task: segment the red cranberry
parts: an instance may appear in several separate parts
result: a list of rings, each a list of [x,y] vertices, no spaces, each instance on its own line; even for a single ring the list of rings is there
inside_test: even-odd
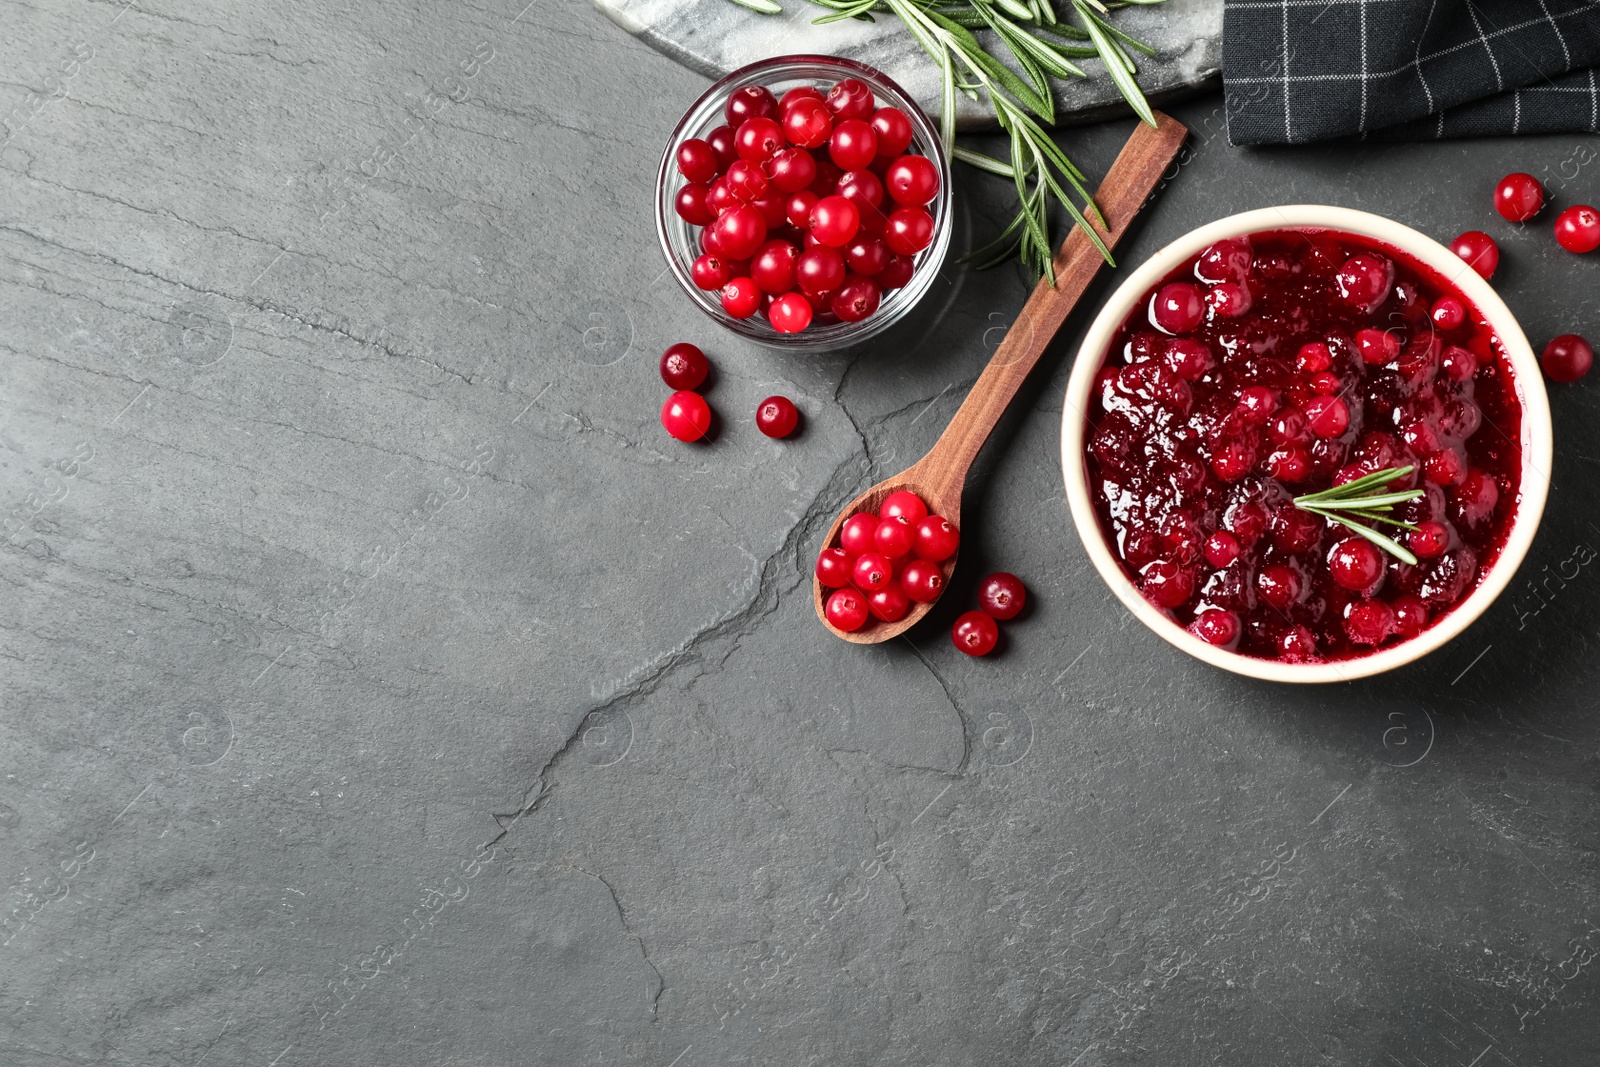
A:
[[[738,157],[734,127],[725,125],[713,129],[705,139],[717,157],[719,171],[724,170]]]
[[[801,253],[796,263],[796,279],[801,292],[818,296],[830,294],[842,284],[846,276],[843,256],[837,249],[828,247],[813,247]]]
[[[873,279],[850,275],[832,296],[830,304],[831,310],[843,322],[856,322],[865,319],[876,311],[881,299],[881,289]]]
[[[734,277],[721,290],[721,303],[725,312],[735,319],[744,319],[753,316],[761,305],[762,293],[753,280],[748,277]]]
[[[904,565],[900,577],[902,587],[911,600],[921,603],[930,603],[938,599],[943,590],[944,584],[943,573],[937,563],[922,559],[914,559]]]
[[[714,221],[718,215],[708,202],[710,191],[708,186],[697,184],[687,184],[675,194],[674,207],[677,214],[691,225],[704,226]]]
[[[1236,482],[1249,474],[1255,463],[1256,458],[1254,450],[1245,442],[1235,439],[1226,442],[1215,451],[1211,459],[1211,467],[1218,477],[1226,482]]]
[[[913,526],[929,514],[926,503],[914,492],[907,490],[899,490],[888,495],[880,505],[879,518],[884,521],[895,520],[904,524]]]
[[[1297,369],[1303,372],[1314,373],[1325,371],[1331,368],[1332,358],[1328,345],[1320,341],[1304,344],[1298,351],[1296,363]]]
[[[1438,556],[1447,548],[1449,541],[1449,531],[1441,522],[1428,520],[1416,524],[1416,529],[1409,532],[1407,540],[1409,548],[1417,556],[1424,559]]]
[[[902,288],[910,282],[914,272],[914,261],[909,255],[892,255],[887,265],[874,279],[885,292]]]
[[[1226,514],[1225,523],[1228,529],[1233,532],[1244,546],[1253,546],[1265,532],[1268,526],[1268,519],[1265,509],[1258,503],[1249,502],[1234,505]]]
[[[841,546],[852,556],[874,550],[875,534],[881,520],[876,515],[866,512],[859,512],[846,520],[842,525],[840,533]]]
[[[724,106],[725,116],[729,125],[736,129],[746,120],[757,117],[770,117],[778,113],[777,102],[770,90],[762,86],[752,85],[739,88],[731,93]]]
[[[761,212],[751,205],[743,204],[730,210],[722,215],[711,224],[722,254],[736,260],[751,258],[765,241],[767,234],[767,224]]]
[[[1313,375],[1309,383],[1313,392],[1319,395],[1333,395],[1343,391],[1343,382],[1337,375],[1331,372],[1325,371]]]
[[[1591,345],[1582,337],[1572,333],[1556,337],[1545,347],[1540,360],[1544,373],[1554,381],[1568,383],[1582,378],[1591,368],[1593,361],[1593,351]]]
[[[1450,331],[1460,327],[1465,320],[1466,312],[1463,303],[1452,296],[1443,296],[1434,302],[1430,311],[1430,318],[1435,327],[1443,331]]]
[[[867,119],[874,113],[875,102],[871,87],[859,79],[849,78],[836,83],[826,94],[826,104],[836,117],[843,119]]]
[[[833,131],[833,115],[822,101],[801,98],[784,111],[782,118],[783,134],[791,144],[803,149],[815,149],[826,143]]]
[[[868,598],[869,610],[872,616],[882,621],[891,623],[899,621],[907,614],[910,604],[909,598],[902,588],[894,584],[890,584],[872,593]]]
[[[959,530],[942,517],[929,515],[916,524],[915,553],[921,559],[936,562],[942,561],[955,554],[959,545]]]
[[[1325,525],[1323,520],[1315,515],[1290,505],[1285,505],[1275,512],[1272,523],[1273,544],[1280,550],[1289,553],[1305,552],[1315,546],[1319,541]]]
[[[1159,607],[1176,608],[1185,603],[1193,593],[1195,576],[1191,570],[1172,560],[1158,559],[1141,568],[1141,590],[1146,598]]]
[[[711,417],[709,405],[699,394],[686,390],[679,390],[668,397],[661,410],[660,418],[663,426],[671,436],[680,441],[691,442],[699,440],[710,429]]]
[[[1392,332],[1371,328],[1367,328],[1358,331],[1355,338],[1357,347],[1363,362],[1369,365],[1381,365],[1392,360],[1399,354],[1400,348],[1399,340]]]
[[[1318,437],[1338,437],[1348,429],[1350,422],[1350,415],[1348,407],[1342,399],[1332,396],[1317,396],[1308,401],[1303,408],[1309,428]]]
[[[938,193],[940,182],[938,167],[924,155],[903,155],[894,161],[887,170],[885,183],[890,196],[896,203],[911,206],[922,206],[932,201]]]
[[[1024,585],[1016,576],[1008,572],[998,572],[986,578],[980,586],[978,596],[980,609],[994,619],[1007,620],[1014,618],[1025,606],[1027,597]]]
[[[1393,611],[1395,630],[1402,637],[1414,637],[1426,627],[1428,620],[1428,610],[1422,599],[1410,594],[1401,594],[1393,599],[1391,606]]]
[[[759,165],[740,159],[731,164],[724,178],[730,191],[740,200],[748,203],[766,195],[769,183],[767,178]]]
[[[1338,291],[1345,303],[1366,313],[1372,312],[1387,296],[1394,284],[1395,270],[1393,262],[1386,257],[1370,252],[1361,252],[1347,259],[1334,276]]]
[[[1470,527],[1478,526],[1492,517],[1499,499],[1499,490],[1495,478],[1478,468],[1470,468],[1461,483],[1454,491],[1452,514],[1460,524]]]
[[[891,560],[900,559],[910,552],[914,542],[915,528],[903,519],[893,518],[885,518],[879,525],[874,534],[874,546],[877,552]]]
[[[1280,445],[1309,445],[1313,435],[1306,415],[1298,408],[1289,408],[1280,412],[1271,420],[1268,430],[1269,439]]]
[[[1189,631],[1213,646],[1229,649],[1236,648],[1242,628],[1238,616],[1229,610],[1209,609],[1201,612],[1189,626]]]
[[[707,184],[719,173],[719,166],[716,153],[705,140],[690,138],[681,143],[676,151],[676,161],[678,170],[689,183]]]
[[[778,105],[779,115],[783,114],[793,105],[803,99],[808,99],[820,101],[825,100],[823,92],[814,86],[799,86],[788,90],[779,98]]]
[[[1227,282],[1242,283],[1248,275],[1252,262],[1251,248],[1247,241],[1240,239],[1227,239],[1215,243],[1201,252],[1195,266],[1195,274],[1201,281],[1211,284]]]
[[[1339,586],[1352,591],[1370,593],[1375,585],[1382,580],[1385,572],[1385,563],[1381,552],[1369,542],[1358,537],[1349,537],[1338,542],[1328,551],[1327,564],[1330,575]]]
[[[1234,283],[1224,282],[1211,287],[1206,293],[1205,302],[1215,316],[1222,318],[1236,318],[1245,314],[1251,309],[1253,302],[1250,292],[1244,285]]]
[[[1264,425],[1277,409],[1279,401],[1276,391],[1264,386],[1249,386],[1241,391],[1236,408],[1245,423],[1252,426]]]
[[[1306,626],[1296,625],[1286,630],[1277,640],[1277,650],[1280,658],[1287,662],[1294,663],[1314,662],[1317,658],[1317,647],[1315,638]]]
[[[1170,335],[1190,332],[1201,323],[1204,313],[1204,303],[1200,290],[1194,284],[1175,282],[1163,286],[1152,300],[1149,312],[1150,321],[1158,329]]]
[[[1299,446],[1288,446],[1270,453],[1267,460],[1268,471],[1276,478],[1285,483],[1296,484],[1305,480],[1313,471],[1313,461],[1309,451]]]
[[[1508,221],[1525,222],[1537,215],[1544,203],[1544,189],[1536,178],[1526,173],[1515,172],[1505,175],[1496,186],[1494,198],[1496,210]]]
[[[735,147],[739,157],[750,162],[760,164],[769,160],[786,145],[783,129],[775,119],[765,117],[755,117],[746,120],[735,129]]]
[[[1289,564],[1266,564],[1257,574],[1257,590],[1262,600],[1279,611],[1284,611],[1299,600],[1305,587],[1300,572]]]
[[[756,411],[756,421],[758,430],[770,438],[779,439],[788,437],[793,433],[799,423],[799,411],[792,401],[782,396],[770,396],[761,402]]]
[[[1471,379],[1476,372],[1478,363],[1477,358],[1470,350],[1453,345],[1444,349],[1440,362],[1440,369],[1451,381],[1462,382]]]
[[[1228,567],[1239,557],[1241,549],[1238,539],[1227,531],[1216,531],[1205,541],[1204,554],[1207,561],[1213,568],[1220,569]]]
[[[1492,237],[1480,231],[1468,231],[1458,236],[1450,245],[1451,250],[1471,266],[1473,270],[1486,280],[1492,277],[1498,265],[1499,259],[1499,249]]]
[[[828,622],[837,629],[846,632],[852,632],[861,628],[867,622],[869,611],[868,604],[864,595],[856,589],[844,588],[834,592],[826,603],[825,612]]]
[[[850,582],[853,568],[853,560],[843,548],[826,548],[819,555],[815,568],[816,579],[825,587],[832,588],[842,587]]]
[[[802,148],[791,147],[777,151],[768,165],[772,185],[781,191],[792,195],[806,189],[816,179],[817,167],[812,155]]]
[[[803,231],[809,230],[811,223],[811,211],[819,199],[818,195],[808,189],[793,193],[786,202],[785,206],[787,219],[794,226]]]
[[[952,639],[956,648],[970,656],[983,656],[993,650],[998,640],[998,627],[993,619],[979,611],[968,611],[957,618],[952,630]]]
[[[912,123],[905,113],[895,107],[883,107],[873,113],[870,123],[878,139],[878,159],[892,159],[904,153],[911,144],[914,134]]]
[[[847,245],[859,230],[860,216],[856,205],[847,198],[836,194],[822,197],[812,209],[810,233],[821,245],[837,248]]]
[[[1594,208],[1584,204],[1566,208],[1557,218],[1554,229],[1557,242],[1568,251],[1581,254],[1591,252],[1600,246],[1600,213]]]
[[[772,240],[761,246],[752,260],[750,276],[764,292],[776,295],[786,293],[794,288],[796,264],[801,253],[796,246],[780,240]]]
[[[829,156],[836,165],[846,171],[864,170],[870,166],[877,153],[877,137],[870,125],[857,117],[838,121],[828,139]]]
[[[1431,483],[1442,486],[1453,486],[1460,485],[1466,476],[1466,464],[1459,451],[1454,448],[1444,448],[1425,459],[1423,467],[1424,477]]]
[[[1352,603],[1347,607],[1344,622],[1345,632],[1356,644],[1376,646],[1395,632],[1395,617],[1392,608],[1381,600],[1366,600]]]
[[[768,317],[773,329],[780,333],[797,333],[806,329],[811,323],[814,313],[811,305],[803,294],[796,292],[787,292],[776,297],[768,310]]]
[[[673,390],[695,390],[704,382],[709,372],[709,363],[702,350],[692,344],[680,342],[668,347],[661,358],[659,369],[663,381]]]
[[[845,250],[845,261],[851,272],[862,277],[869,277],[879,274],[888,264],[891,254],[882,239],[874,237],[863,237],[859,235]]]
[[[705,253],[698,257],[691,266],[691,275],[695,285],[702,290],[719,290],[732,278],[727,261],[721,257],[710,253]]]
[[[884,202],[884,187],[879,178],[869,170],[847,171],[840,179],[837,188],[837,193],[854,202],[863,218],[872,213]]]
[[[932,243],[936,227],[931,216],[924,208],[903,206],[894,210],[888,217],[883,238],[893,253],[911,257]]]
[[[882,588],[893,578],[893,568],[890,560],[879,552],[873,551],[863,553],[856,558],[852,571],[852,580],[854,585],[863,592],[870,593]]]

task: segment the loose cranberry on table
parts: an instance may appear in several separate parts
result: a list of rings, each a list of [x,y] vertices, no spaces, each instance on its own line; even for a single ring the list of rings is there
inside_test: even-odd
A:
[[[1575,381],[1587,374],[1593,363],[1593,351],[1591,345],[1581,336],[1568,334],[1555,337],[1545,348],[1541,356],[1541,366],[1545,374],[1554,381],[1566,383]]]
[[[679,342],[668,347],[661,358],[659,370],[663,381],[674,390],[696,390],[706,379],[709,372],[709,362],[701,349],[692,344]]]
[[[1009,620],[1021,612],[1027,601],[1026,590],[1021,581],[1013,573],[999,572],[986,577],[980,586],[978,598],[981,610],[994,619]]]
[[[1458,236],[1450,245],[1452,251],[1471,266],[1473,270],[1486,280],[1491,279],[1497,268],[1499,261],[1499,251],[1497,243],[1487,234],[1480,231],[1468,231]]]
[[[1566,208],[1557,218],[1554,228],[1557,242],[1567,251],[1582,254],[1594,251],[1600,244],[1600,211],[1585,204]]]
[[[1114,336],[1089,408],[1085,458],[1100,528],[1128,578],[1152,604],[1209,645],[1247,655],[1304,664],[1362,656],[1427,631],[1466,597],[1503,548],[1512,521],[1520,477],[1520,411],[1509,361],[1481,314],[1447,278],[1397,249],[1357,235],[1282,231],[1229,239],[1203,250],[1151,289]],[[1387,514],[1313,507],[1360,479],[1350,496],[1395,498]],[[1251,307],[1236,318],[1221,313],[1213,293],[1224,285],[1247,288]],[[1373,543],[1338,515],[1368,526],[1398,553]]]
[[[998,641],[999,631],[994,619],[980,611],[968,611],[957,618],[952,630],[952,641],[957,649],[970,656],[983,656],[993,650]]]
[[[681,441],[690,442],[700,440],[711,427],[711,415],[709,405],[699,394],[681,389],[667,398],[663,405],[660,417],[663,426],[671,436]]]
[[[799,411],[792,401],[782,396],[771,396],[762,401],[757,409],[756,418],[758,429],[767,437],[777,439],[786,438],[795,431],[799,421]]]
[[[1496,210],[1508,221],[1519,222],[1528,221],[1538,214],[1544,203],[1544,190],[1540,182],[1530,174],[1514,171],[1500,180],[1496,187],[1494,197]]]

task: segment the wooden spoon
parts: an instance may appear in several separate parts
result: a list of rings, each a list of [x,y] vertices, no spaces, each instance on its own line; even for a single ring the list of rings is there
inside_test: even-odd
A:
[[[914,465],[868,489],[850,502],[830,527],[823,545],[836,546],[844,520],[861,511],[876,512],[889,494],[905,488],[919,495],[931,511],[960,527],[962,494],[969,467],[1014,396],[1104,262],[1101,252],[1074,226],[1054,260],[1055,287],[1042,278],[954,417],[930,451]],[[1187,127],[1158,111],[1155,128],[1141,122],[1130,137],[1094,197],[1107,226],[1095,228],[1109,248],[1115,246],[1164,175],[1187,137]],[[847,632],[830,625],[825,614],[826,597],[832,593],[813,577],[814,607],[823,623],[836,636],[856,644],[877,644],[901,635],[928,613],[933,603],[914,603],[906,616],[894,624],[872,619],[859,631]],[[956,556],[941,565],[946,584],[954,570]]]

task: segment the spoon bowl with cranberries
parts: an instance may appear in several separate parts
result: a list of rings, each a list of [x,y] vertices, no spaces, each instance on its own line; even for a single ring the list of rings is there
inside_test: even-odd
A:
[[[1531,544],[1548,492],[1553,433],[1539,365],[1518,323],[1485,279],[1448,248],[1403,225],[1362,211],[1303,204],[1248,212],[1211,223],[1175,241],[1126,278],[1089,327],[1069,384],[1063,417],[1062,458],[1071,513],[1093,564],[1125,605],[1160,636],[1197,658],[1243,675],[1284,682],[1342,682],[1396,668],[1437,649],[1470,625],[1507,586]]]
[[[722,327],[772,347],[804,352],[837,350],[877,335],[905,316],[932,284],[948,248],[951,227],[949,166],[935,126],[899,85],[871,67],[834,56],[794,55],[764,60],[737,70],[712,85],[687,112],[668,141],[658,176],[656,213],[659,238],[670,268],[691,300]]]

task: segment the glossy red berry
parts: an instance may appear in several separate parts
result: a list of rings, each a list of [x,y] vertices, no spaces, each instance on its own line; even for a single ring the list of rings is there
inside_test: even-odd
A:
[[[1460,300],[1450,296],[1441,296],[1431,307],[1429,317],[1435,327],[1442,331],[1455,330],[1465,322],[1466,309]]]
[[[1175,560],[1158,559],[1141,568],[1141,593],[1158,607],[1175,608],[1186,602],[1194,591],[1194,572]]]
[[[876,109],[869,122],[878,138],[878,159],[892,159],[904,153],[911,143],[914,132],[910,119],[899,109],[891,107]]]
[[[1507,221],[1520,222],[1527,221],[1537,215],[1544,203],[1544,189],[1536,178],[1526,173],[1516,172],[1505,175],[1497,184],[1494,196],[1495,208]]]
[[[1010,620],[1021,612],[1028,600],[1024,585],[1015,575],[1008,572],[997,572],[984,579],[979,588],[978,596],[979,606],[984,613],[997,620]]]
[[[1263,426],[1279,407],[1279,395],[1271,388],[1263,386],[1249,386],[1241,391],[1236,409],[1245,423],[1252,426]]]
[[[820,101],[826,100],[824,94],[819,88],[813,86],[799,86],[788,90],[779,98],[778,107],[780,117],[790,106],[803,99],[810,99]]]
[[[890,582],[894,575],[892,563],[887,557],[876,551],[868,551],[857,557],[852,569],[852,582],[858,589],[870,593],[882,588]]]
[[[801,254],[797,246],[781,240],[771,240],[762,245],[751,261],[750,276],[764,292],[775,295],[788,292],[795,287],[796,265]]]
[[[868,512],[859,512],[848,519],[841,525],[840,538],[841,546],[853,556],[874,550],[874,534],[881,520],[875,515]]]
[[[835,248],[822,246],[809,248],[800,254],[796,266],[796,279],[799,289],[806,294],[819,297],[832,294],[845,280],[846,274],[843,255]]]
[[[877,310],[881,299],[881,289],[872,279],[850,275],[833,294],[830,303],[830,308],[842,321],[855,322],[865,319]]]
[[[1304,345],[1297,351],[1296,366],[1299,371],[1311,373],[1315,373],[1328,370],[1332,362],[1332,356],[1327,344],[1320,342],[1312,342]]]
[[[1350,420],[1349,408],[1343,400],[1335,396],[1317,396],[1307,401],[1303,408],[1309,427],[1316,436],[1324,438],[1338,437],[1348,429]]]
[[[849,78],[836,83],[826,94],[826,103],[831,112],[839,119],[866,119],[871,117],[875,109],[875,100],[871,88],[864,82],[858,79]]]
[[[870,594],[868,598],[869,612],[880,621],[894,623],[905,617],[910,607],[910,599],[901,586],[892,583]]]
[[[888,265],[891,253],[880,237],[864,237],[858,233],[857,238],[845,248],[845,260],[850,272],[863,277],[869,277],[879,274]]]
[[[864,216],[872,209],[879,207],[884,202],[884,186],[876,174],[869,170],[856,170],[847,172],[841,176],[837,188],[838,193],[855,203],[859,212]]]
[[[941,516],[928,515],[916,524],[914,551],[919,558],[934,562],[941,562],[954,555],[959,546],[959,530]]]
[[[726,259],[711,253],[705,253],[698,257],[691,266],[691,277],[697,287],[704,290],[719,290],[732,278]]]
[[[723,310],[732,317],[738,319],[750,318],[761,306],[762,292],[752,279],[746,276],[733,278],[722,288],[720,296]]]
[[[767,168],[772,185],[785,194],[794,194],[808,188],[816,178],[816,163],[811,154],[803,149],[790,147],[779,150],[768,163]]]
[[[1284,611],[1299,599],[1304,589],[1304,583],[1299,571],[1287,564],[1268,564],[1257,572],[1257,592],[1263,601],[1279,611]]]
[[[860,216],[856,204],[837,194],[823,197],[812,207],[810,234],[822,245],[833,248],[838,248],[848,245],[859,229]]]
[[[914,273],[915,267],[914,261],[910,256],[896,254],[891,256],[887,265],[874,278],[882,290],[886,292],[902,288],[909,283]]]
[[[883,239],[893,253],[905,256],[912,256],[929,246],[934,238],[935,224],[930,214],[922,207],[903,206],[896,209],[889,215]]]
[[[716,176],[720,169],[716,153],[707,141],[696,138],[690,138],[681,143],[676,151],[676,161],[678,170],[688,182],[705,184],[710,182]]]
[[[787,292],[776,297],[768,309],[768,319],[776,332],[788,334],[798,333],[806,329],[812,323],[814,311],[810,303],[804,295],[798,292]]]
[[[1540,362],[1545,374],[1554,381],[1566,383],[1575,381],[1587,374],[1593,363],[1594,354],[1591,346],[1583,337],[1573,334],[1557,336],[1543,350]]]
[[[979,611],[968,611],[957,618],[952,630],[952,641],[957,649],[971,656],[983,656],[992,651],[998,642],[999,632],[994,619]]]
[[[940,182],[938,167],[928,157],[917,155],[902,155],[889,166],[885,176],[885,182],[889,195],[896,203],[911,206],[922,206],[932,201],[938,193]]]
[[[1343,622],[1346,633],[1353,643],[1370,646],[1379,644],[1394,633],[1396,620],[1393,610],[1387,603],[1377,600],[1368,600],[1352,603],[1348,608]]]
[[[907,490],[899,490],[888,495],[880,505],[879,514],[881,519],[886,520],[894,519],[909,525],[915,525],[929,514],[926,503],[914,492]]]
[[[811,212],[820,197],[814,192],[807,189],[792,193],[786,202],[786,216],[790,224],[802,231],[809,230],[811,223]]]
[[[1228,567],[1239,557],[1241,549],[1238,539],[1231,533],[1219,530],[1211,534],[1204,544],[1203,552],[1207,561],[1213,568],[1220,569]]]
[[[1385,566],[1381,551],[1369,542],[1356,536],[1338,541],[1329,551],[1327,562],[1329,574],[1337,584],[1346,589],[1358,592],[1368,591],[1383,577]]]
[[[1343,263],[1335,274],[1336,288],[1345,304],[1370,314],[1386,297],[1394,284],[1395,270],[1393,262],[1383,255],[1373,252],[1361,252],[1352,256]]]
[[[1561,212],[1555,223],[1554,229],[1557,242],[1568,251],[1581,254],[1593,251],[1600,246],[1600,212],[1588,205],[1576,205]]]
[[[719,172],[726,169],[738,156],[735,141],[735,133],[732,126],[725,125],[714,128],[704,139],[713,150],[717,158]]]
[[[705,198],[705,205],[715,219],[744,203],[734,194],[725,177],[719,177],[709,186]]]
[[[1425,604],[1420,598],[1409,594],[1402,594],[1394,598],[1391,605],[1394,616],[1396,632],[1403,637],[1411,637],[1422,631],[1427,625],[1429,613]]]
[[[690,442],[699,440],[710,429],[711,417],[709,405],[699,394],[685,390],[672,393],[663,404],[660,417],[663,426],[671,436],[681,441]]]
[[[709,362],[701,349],[692,344],[680,342],[668,347],[661,358],[659,368],[663,381],[673,390],[695,390],[704,382],[709,372]]]
[[[1471,266],[1473,270],[1486,280],[1492,278],[1499,263],[1499,249],[1492,237],[1480,231],[1468,231],[1458,236],[1450,245],[1452,251]]]
[[[837,588],[847,585],[850,581],[853,568],[853,560],[842,548],[827,548],[820,553],[815,567],[815,576],[820,584],[828,588]]]
[[[1395,335],[1387,331],[1373,328],[1367,328],[1357,331],[1355,338],[1358,351],[1364,363],[1371,365],[1381,365],[1397,357],[1400,350],[1399,340]]]
[[[710,191],[709,186],[698,184],[687,184],[678,190],[674,199],[674,209],[679,216],[692,225],[703,226],[713,222],[717,216],[713,208],[708,202]]]
[[[736,89],[730,95],[724,106],[724,111],[728,124],[736,129],[746,120],[757,117],[772,117],[778,112],[778,104],[771,91],[763,86],[751,85]]]
[[[795,430],[799,422],[799,411],[792,401],[782,396],[775,395],[767,398],[758,405],[756,412],[756,421],[758,429],[768,438],[781,439],[790,436]]]
[[[877,135],[868,123],[857,118],[839,120],[828,139],[829,156],[835,164],[845,171],[862,170],[870,166],[877,154]]]
[[[1152,324],[1164,332],[1170,334],[1180,334],[1189,332],[1199,325],[1204,315],[1204,301],[1198,286],[1184,282],[1173,282],[1162,287],[1153,298],[1149,314]]]
[[[766,195],[769,185],[768,180],[760,165],[741,159],[731,164],[723,178],[730,192],[739,200],[746,203],[756,200]]]
[[[833,129],[834,117],[822,101],[818,100],[801,99],[784,111],[782,118],[783,133],[790,143],[805,149],[815,149],[828,142]]]
[[[911,551],[914,543],[915,530],[913,526],[899,519],[886,519],[881,521],[874,534],[874,547],[877,552],[892,560],[903,558]]]
[[[825,607],[825,614],[829,623],[839,630],[846,632],[853,632],[860,629],[866,623],[869,616],[869,609],[866,596],[856,589],[844,588],[836,591],[829,598]]]
[[[739,260],[751,258],[766,240],[768,228],[764,217],[758,209],[748,204],[741,204],[720,216],[711,224],[720,252],[730,259]]]
[[[902,587],[911,600],[921,603],[930,603],[938,599],[944,589],[944,578],[942,570],[937,563],[923,559],[915,559],[906,563],[901,572],[900,579]]]
[[[735,133],[735,148],[740,159],[759,164],[768,161],[786,145],[783,129],[776,120],[768,117],[755,117],[746,120],[737,127]]]
[[[1189,626],[1189,631],[1213,646],[1231,649],[1237,645],[1242,628],[1239,618],[1233,612],[1219,609],[1209,609],[1201,612]]]

